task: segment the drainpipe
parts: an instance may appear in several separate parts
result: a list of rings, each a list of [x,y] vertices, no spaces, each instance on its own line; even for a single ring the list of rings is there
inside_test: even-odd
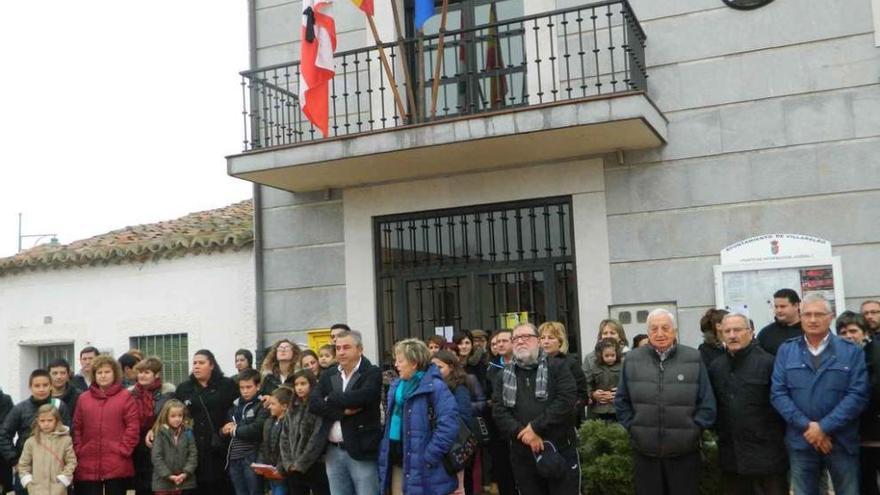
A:
[[[260,184],[253,183],[253,198],[254,216],[253,220],[254,238],[253,247],[254,251],[255,289],[256,336],[255,357],[265,346],[264,337],[265,333],[264,302],[263,292],[264,280],[263,270],[264,266],[263,259],[262,197]],[[248,16],[249,69],[257,69],[256,16],[256,0],[247,0]]]

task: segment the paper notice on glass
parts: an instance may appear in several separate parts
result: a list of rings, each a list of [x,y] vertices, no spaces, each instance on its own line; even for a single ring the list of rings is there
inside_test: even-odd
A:
[[[447,342],[452,342],[454,334],[454,326],[439,326],[435,328],[435,335],[444,337]]]
[[[744,308],[748,305],[749,283],[749,276],[752,272],[730,272],[725,274],[723,279],[725,299],[725,305],[730,308]]]

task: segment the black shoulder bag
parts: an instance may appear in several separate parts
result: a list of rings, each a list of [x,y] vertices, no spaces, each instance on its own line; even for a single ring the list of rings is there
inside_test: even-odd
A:
[[[211,428],[210,445],[211,450],[225,450],[225,443],[220,435],[218,430],[215,427],[212,421],[210,413],[203,400],[201,392],[197,396],[205,414],[210,428]]]

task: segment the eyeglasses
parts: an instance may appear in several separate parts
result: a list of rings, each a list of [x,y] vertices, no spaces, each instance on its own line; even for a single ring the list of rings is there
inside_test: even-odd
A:
[[[539,338],[536,335],[532,334],[523,334],[525,335],[521,335],[515,336],[511,339],[513,343],[524,342],[530,339],[535,339]]]

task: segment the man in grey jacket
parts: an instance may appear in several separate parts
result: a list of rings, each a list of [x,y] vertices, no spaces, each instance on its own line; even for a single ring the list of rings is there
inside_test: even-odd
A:
[[[677,343],[677,331],[674,315],[667,310],[658,308],[650,312],[647,319],[649,345],[640,347],[629,352],[624,363],[614,403],[618,421],[629,431],[633,451],[636,494],[697,495],[701,460],[699,451],[702,431],[715,423],[716,405],[706,369],[697,350]]]

